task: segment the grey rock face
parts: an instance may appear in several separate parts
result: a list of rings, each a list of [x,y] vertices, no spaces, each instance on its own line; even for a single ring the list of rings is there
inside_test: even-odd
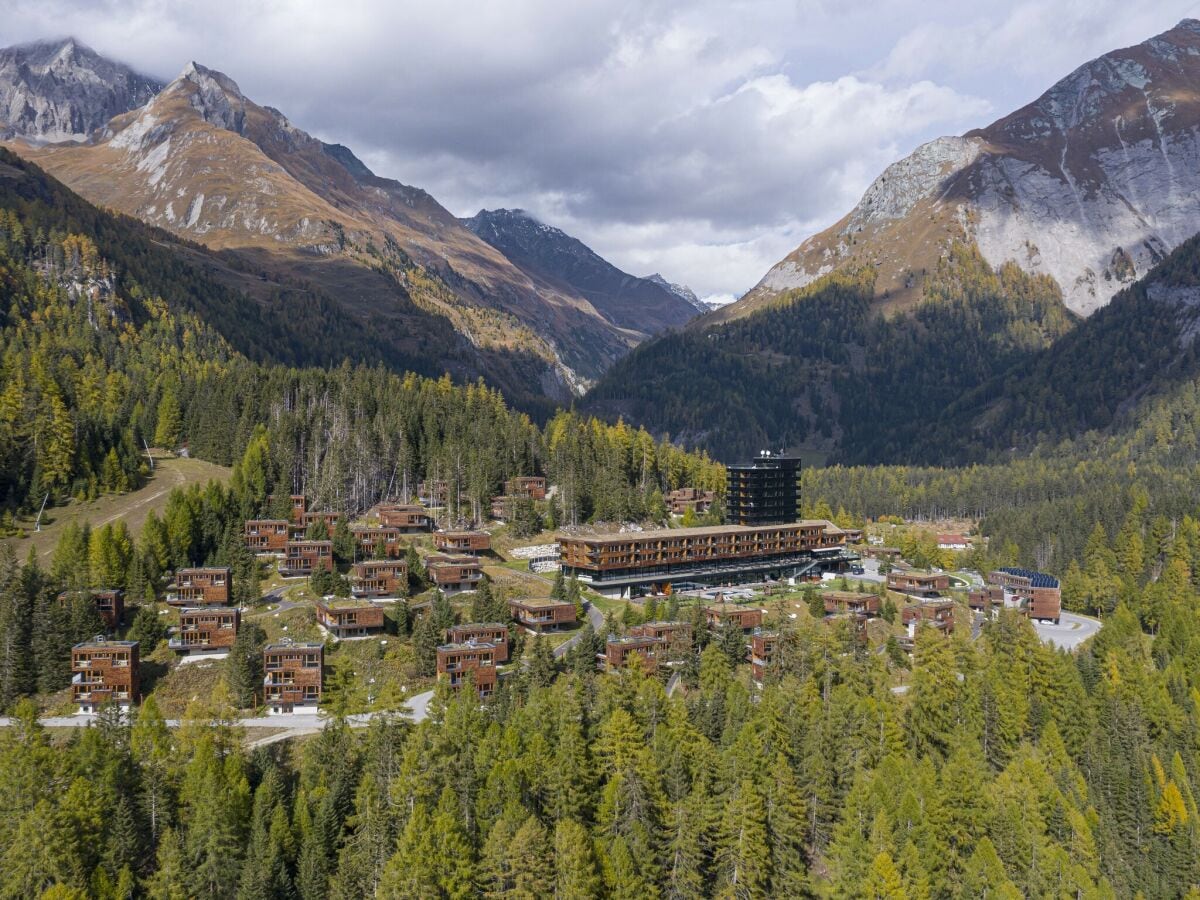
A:
[[[20,137],[47,142],[86,141],[113,117],[142,106],[162,88],[162,84],[123,65],[107,60],[72,38],[59,41],[30,43],[0,50],[0,137]]]
[[[899,268],[931,266],[930,241],[905,247],[904,234],[917,234],[929,220],[958,224],[994,268],[1012,260],[1028,272],[1053,276],[1069,309],[1086,316],[1107,304],[1117,291],[1146,272],[1176,246],[1200,230],[1200,21],[1189,19],[1140,45],[1108,53],[1079,67],[1031,103],[983,129],[927,143],[883,172],[843,222],[810,239],[768,272],[755,291],[770,294],[805,285],[856,257]]]

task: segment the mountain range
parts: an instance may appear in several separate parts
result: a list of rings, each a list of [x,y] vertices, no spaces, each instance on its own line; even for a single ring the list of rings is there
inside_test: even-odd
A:
[[[0,129],[10,149],[41,167],[92,202],[136,217],[220,254],[203,260],[213,278],[272,302],[284,288],[291,304],[318,296],[379,334],[421,370],[446,370],[461,378],[486,377],[518,402],[566,402],[644,337],[685,322],[696,311],[670,291],[621,273],[579,244],[576,250],[622,289],[576,287],[572,279],[529,264],[533,256],[550,257],[525,243],[524,267],[475,234],[423,190],[375,175],[346,147],[319,141],[293,125],[279,110],[253,103],[230,77],[193,62],[166,86],[103,58],[73,39],[8,48],[0,56]],[[552,242],[572,241],[556,229]]]
[[[0,50],[0,131],[4,147],[63,183],[37,189],[65,204],[63,190],[161,230],[153,241],[186,272],[188,307],[248,356],[295,364],[335,365],[345,359],[493,383],[520,407],[539,415],[581,396],[584,410],[624,418],[726,458],[780,446],[844,462],[965,462],[1119,425],[1139,403],[1193,377],[1194,298],[1200,199],[1200,22],[1188,19],[1161,35],[1085,63],[1031,103],[983,128],[931,141],[884,170],[846,217],[798,246],[738,302],[711,310],[685,287],[623,272],[563,231],[519,209],[484,210],[459,220],[424,190],[375,175],[349,148],[312,138],[275,109],[252,102],[230,77],[193,62],[166,84],[99,56],[72,38]]]

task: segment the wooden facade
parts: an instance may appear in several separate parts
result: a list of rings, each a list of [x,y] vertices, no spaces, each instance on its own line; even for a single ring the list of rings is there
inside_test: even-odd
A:
[[[652,672],[657,670],[658,654],[665,648],[666,642],[658,637],[629,635],[622,637],[609,637],[606,642],[605,651],[605,666],[611,671],[625,668],[633,655],[640,658],[645,671]]]
[[[997,585],[983,585],[985,586],[969,589],[967,596],[969,605],[971,609],[990,615],[993,609],[1002,607],[1004,603],[1004,589]]]
[[[518,476],[506,480],[504,488],[504,494],[511,497],[527,498],[534,500],[545,500],[547,493],[547,482],[545,478],[540,476]]]
[[[175,574],[175,579],[166,596],[166,602],[171,605],[192,607],[208,605],[223,606],[229,605],[232,597],[232,573],[230,567],[198,567],[179,569]]]
[[[514,506],[518,498],[507,495],[500,495],[492,497],[490,512],[493,519],[504,522],[510,521],[513,517],[514,513]]]
[[[334,569],[332,541],[328,540],[313,541],[300,540],[298,541],[289,541],[285,549],[285,556],[279,567],[280,574],[286,576],[311,576],[315,571],[324,570],[331,573]]]
[[[750,643],[750,659],[752,674],[755,681],[761,684],[764,680],[767,670],[774,661],[779,638],[777,633],[758,630],[751,634]]]
[[[671,491],[666,495],[665,500],[669,510],[674,515],[682,516],[690,509],[699,514],[704,514],[710,511],[712,505],[715,500],[715,492],[690,487],[686,487]]]
[[[327,535],[331,538],[338,522],[343,518],[343,514],[335,511],[307,511],[302,514],[300,522],[290,527],[290,540],[305,540],[310,529],[317,522],[324,524]]]
[[[401,540],[402,531],[399,527],[384,525],[375,526],[365,525],[354,525],[350,529],[355,541],[358,553],[366,557],[375,557],[377,547],[382,544],[384,555],[388,558],[397,558],[404,555],[406,549]]]
[[[316,621],[333,635],[338,638],[366,636],[383,632],[385,624],[383,608],[367,603],[357,603],[346,601],[323,600],[316,603]]]
[[[707,624],[711,627],[717,628],[732,627],[747,631],[761,627],[763,620],[763,612],[761,608],[751,607],[732,604],[720,603],[705,607],[704,613]]]
[[[254,553],[284,553],[290,534],[289,521],[281,519],[257,519],[246,521],[244,525],[244,538],[247,547]]]
[[[63,591],[57,597],[59,604],[66,604],[74,598],[82,598],[91,602],[95,607],[106,629],[115,630],[122,622],[124,615],[124,592],[119,589],[89,589],[77,591]]]
[[[990,585],[1001,589],[1004,607],[1019,609],[1031,618],[1059,622],[1061,615],[1061,588],[1058,579],[1053,576],[1031,570],[1013,567],[1008,567],[990,572],[986,579]]]
[[[264,702],[272,713],[290,713],[298,711],[315,712],[323,689],[323,645],[319,643],[298,643],[286,639],[277,643],[267,645],[263,652],[264,674]]]
[[[392,560],[368,560],[353,564],[351,572],[351,594],[357,599],[395,598],[407,592],[408,582],[407,560],[403,558]]]
[[[488,697],[494,692],[497,678],[496,667],[496,646],[487,642],[466,642],[442,645],[437,647],[437,656],[436,667],[438,679],[445,680],[452,689],[459,689],[473,677],[476,690],[481,698]]]
[[[538,632],[573,626],[577,621],[576,609],[573,603],[548,599],[525,599],[509,601],[510,613],[519,624]]]
[[[412,533],[429,531],[431,527],[431,520],[427,510],[422,505],[412,504],[383,503],[376,507],[379,519],[381,525],[398,528],[403,533]]]
[[[486,531],[463,530],[434,532],[433,539],[435,548],[439,550],[454,553],[478,553],[490,550],[491,546],[491,535]]]
[[[425,558],[426,570],[431,580],[438,589],[448,592],[467,590],[473,590],[482,578],[482,565],[478,557],[458,554],[434,554]]]
[[[632,636],[654,637],[663,641],[668,644],[674,644],[678,642],[690,642],[692,637],[692,626],[690,622],[670,621],[654,621],[630,627],[627,633]]]
[[[240,623],[240,610],[230,607],[201,607],[197,608],[186,608],[180,611],[180,624],[173,628],[168,644],[171,649],[187,653],[209,651],[227,650],[233,645]]]
[[[558,537],[563,574],[600,587],[628,585],[652,585],[666,590],[674,581],[715,580],[735,581],[746,577],[800,571],[816,560],[838,560],[845,545],[844,533],[829,521],[810,521],[766,526],[720,526],[655,530],[586,536],[562,535]]]
[[[948,575],[944,573],[932,573],[912,571],[893,571],[887,575],[887,589],[912,596],[934,597],[949,589],[950,580]]]
[[[448,644],[488,643],[494,646],[494,661],[498,664],[507,662],[509,657],[509,649],[508,644],[510,636],[508,626],[502,623],[471,623],[452,626],[447,632],[447,640]]]
[[[907,627],[910,637],[915,636],[916,629],[922,622],[947,634],[953,632],[955,625],[955,603],[950,600],[929,600],[904,607],[901,612],[901,623]]]
[[[846,613],[860,615],[877,616],[881,608],[881,599],[875,594],[841,591],[823,591],[821,594],[826,614],[833,614]]]
[[[82,713],[93,713],[109,701],[127,709],[140,699],[140,663],[138,642],[109,640],[99,638],[77,644],[71,650],[72,700]]]
[[[443,506],[447,503],[449,496],[449,487],[445,480],[428,479],[419,482],[417,488],[418,498],[424,503],[436,506]]]

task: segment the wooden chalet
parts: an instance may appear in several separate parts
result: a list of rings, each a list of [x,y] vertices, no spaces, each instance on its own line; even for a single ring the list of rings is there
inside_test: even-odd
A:
[[[422,505],[412,504],[382,503],[375,508],[381,525],[399,529],[401,533],[409,533],[426,532],[430,530],[432,522],[427,510]]]
[[[633,656],[640,657],[645,671],[652,672],[657,670],[657,655],[666,647],[666,642],[660,638],[649,636],[640,636],[628,635],[623,637],[609,636],[605,646],[605,662],[608,670],[613,671],[625,668]]]
[[[549,630],[556,630],[575,625],[577,621],[576,609],[573,603],[546,598],[547,599],[525,599],[509,601],[510,613],[519,624],[538,632]]]
[[[301,643],[285,639],[279,642],[267,645],[263,650],[264,680],[264,702],[272,714],[284,714],[298,712],[315,713],[323,689],[323,645],[319,643]]]
[[[887,575],[887,589],[912,596],[927,597],[935,597],[949,589],[950,580],[948,575],[944,573],[933,573],[914,571],[893,571]]]
[[[81,713],[95,713],[105,704],[110,702],[127,709],[140,699],[140,662],[138,641],[111,640],[98,636],[97,638],[74,645],[71,650],[72,700]]]
[[[284,552],[290,536],[289,521],[281,519],[256,519],[245,521],[244,526],[244,539],[247,547],[256,554],[263,553],[280,554]]]
[[[230,567],[197,567],[180,569],[176,572],[174,583],[167,589],[166,602],[171,605],[191,607],[208,605],[221,606],[229,606],[232,596],[232,572]]]
[[[779,635],[774,632],[755,630],[750,637],[750,659],[752,674],[755,681],[761,684],[764,680],[767,670],[774,661]]]
[[[881,601],[878,595],[870,593],[859,593],[847,591],[821,591],[825,614],[840,614],[847,613],[857,615],[878,616],[881,608]]]
[[[363,557],[374,557],[378,548],[382,547],[384,554],[387,558],[397,558],[404,555],[406,549],[401,540],[402,531],[399,527],[384,525],[375,526],[367,525],[353,525],[350,529],[355,541],[357,552]]]
[[[179,626],[172,627],[168,645],[170,649],[189,654],[227,650],[233,645],[240,623],[240,610],[232,607],[200,607],[181,609]]]
[[[507,662],[509,657],[509,627],[502,623],[470,623],[468,624],[456,625],[448,629],[446,637],[449,644],[488,643],[494,646],[494,663],[501,664]]]
[[[288,542],[285,549],[285,556],[279,566],[279,573],[287,577],[302,576],[311,576],[314,572],[322,570],[332,573],[334,569],[332,540],[299,540]]]
[[[487,531],[465,530],[443,531],[434,533],[433,538],[435,548],[441,551],[453,553],[468,553],[475,554],[488,551],[491,547],[491,536]]]
[[[763,613],[762,608],[723,603],[719,603],[705,607],[704,612],[706,622],[710,627],[717,628],[733,627],[748,632],[760,627],[763,623]]]
[[[336,638],[362,637],[383,632],[385,625],[383,608],[367,603],[326,598],[316,603],[315,609],[317,622]]]
[[[434,554],[425,558],[425,566],[430,579],[438,589],[448,593],[475,589],[482,577],[482,565],[478,557],[460,554]]]
[[[496,646],[488,642],[453,643],[437,646],[436,669],[438,679],[446,681],[455,691],[473,679],[476,691],[482,699],[494,693],[497,678],[496,665]]]
[[[538,500],[545,500],[547,493],[547,482],[545,478],[540,476],[516,476],[505,481],[504,492],[506,496]]]
[[[397,559],[370,560],[354,563],[351,570],[351,592],[353,597],[360,599],[396,598],[408,591],[408,575],[407,560],[402,557]]]

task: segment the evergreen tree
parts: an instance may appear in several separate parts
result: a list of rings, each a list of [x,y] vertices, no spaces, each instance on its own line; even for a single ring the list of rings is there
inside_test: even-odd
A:
[[[226,680],[235,703],[244,709],[253,705],[263,679],[262,656],[266,640],[266,632],[254,621],[243,621],[239,628],[224,664]]]
[[[555,827],[554,840],[554,896],[564,898],[574,898],[585,900],[602,897],[602,885],[597,869],[592,841],[585,828],[573,819],[560,819]]]

